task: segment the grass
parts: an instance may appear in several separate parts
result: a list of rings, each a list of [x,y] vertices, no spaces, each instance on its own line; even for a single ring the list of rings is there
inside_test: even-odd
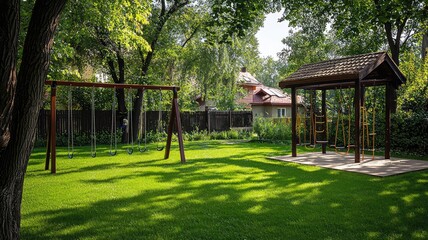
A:
[[[36,149],[30,160],[25,181],[22,208],[22,239],[428,239],[428,170],[384,178],[269,160],[267,156],[290,154],[290,146],[247,142],[212,141],[186,142],[186,155],[188,163],[180,165],[177,145],[173,146],[170,160],[162,160],[163,153],[154,150],[144,153],[127,154],[123,151],[114,157],[108,156],[107,148],[101,149],[96,158],[89,157],[89,148],[82,148],[71,161],[66,156],[66,148],[58,149],[58,174],[52,175],[44,169],[44,149]]]

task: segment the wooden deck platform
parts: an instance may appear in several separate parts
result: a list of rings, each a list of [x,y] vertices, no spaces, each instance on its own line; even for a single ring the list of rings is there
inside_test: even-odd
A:
[[[369,175],[382,177],[401,174],[414,171],[428,169],[428,161],[393,158],[389,159],[385,159],[377,155],[374,160],[371,160],[371,155],[366,157],[366,159],[360,163],[354,163],[354,154],[344,155],[338,154],[334,152],[328,152],[325,154],[315,153],[310,153],[300,154],[296,157],[291,157],[291,155],[283,156],[269,157],[269,159],[278,160],[288,162],[292,162],[301,164],[310,165],[333,169],[360,173]]]

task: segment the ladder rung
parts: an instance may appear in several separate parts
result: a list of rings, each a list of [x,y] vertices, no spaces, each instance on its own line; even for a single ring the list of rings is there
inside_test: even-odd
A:
[[[316,122],[316,124],[322,124],[326,122],[322,121],[320,122]]]
[[[317,129],[316,133],[324,133],[324,130],[323,130],[318,131]]]
[[[369,133],[369,136],[375,136],[377,134],[375,133]]]
[[[323,118],[325,116],[323,115],[315,115],[315,117],[319,118]]]

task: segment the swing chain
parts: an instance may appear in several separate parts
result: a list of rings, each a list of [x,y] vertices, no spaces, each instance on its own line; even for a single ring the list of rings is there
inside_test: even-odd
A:
[[[67,126],[68,138],[68,158],[71,159],[74,157],[74,143],[73,124],[72,108],[73,104],[72,95],[72,90],[71,86],[69,86],[68,97],[68,122]]]
[[[112,101],[112,108],[111,123],[111,127],[110,146],[110,150],[109,152],[111,156],[115,156],[117,153],[117,127],[116,110],[117,106],[116,91],[116,87],[114,87]],[[114,152],[113,149],[113,143],[114,145]]]
[[[142,89],[141,97],[142,99],[142,103],[139,120],[138,143],[138,149],[140,152],[144,152],[148,150],[147,147],[146,122],[147,124],[146,117],[146,110],[144,96],[145,89]],[[144,147],[141,147],[141,139],[143,136],[143,124],[144,126]],[[144,117],[144,121],[143,119]]]
[[[160,88],[160,92],[159,107],[158,124],[158,134],[157,145],[156,149],[159,151],[161,151],[165,148],[160,143],[162,139],[161,135],[163,134],[162,117],[162,92]]]
[[[133,133],[133,112],[132,108],[133,104],[132,90],[133,89],[129,88],[128,95],[128,117],[127,115],[128,121],[128,127],[127,125],[128,133],[128,145],[127,152],[130,156],[132,154],[134,150]],[[130,148],[129,146],[130,144]]]
[[[96,157],[96,132],[95,109],[95,89],[96,88],[92,87],[91,96],[91,155],[93,158]]]

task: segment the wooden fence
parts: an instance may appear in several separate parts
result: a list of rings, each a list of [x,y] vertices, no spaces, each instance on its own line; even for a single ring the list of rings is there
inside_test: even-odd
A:
[[[196,130],[205,130],[210,132],[217,131],[224,131],[233,128],[252,128],[252,111],[198,111],[196,112],[182,112],[181,115],[182,129],[186,132],[190,132]],[[89,135],[91,130],[91,114],[90,110],[73,110],[73,129],[75,134],[84,133]],[[96,124],[96,131],[110,131],[111,127],[111,111],[97,110],[95,114]],[[46,138],[50,116],[50,110],[41,110],[39,115],[37,133],[38,138]],[[67,133],[68,115],[67,110],[57,110],[57,134],[63,134]],[[158,122],[159,112],[157,111],[149,111],[146,113],[147,119],[147,130],[150,131],[156,130]],[[164,124],[168,123],[170,113],[164,111],[162,114],[162,120]],[[121,127],[121,123],[118,120],[117,127]]]

